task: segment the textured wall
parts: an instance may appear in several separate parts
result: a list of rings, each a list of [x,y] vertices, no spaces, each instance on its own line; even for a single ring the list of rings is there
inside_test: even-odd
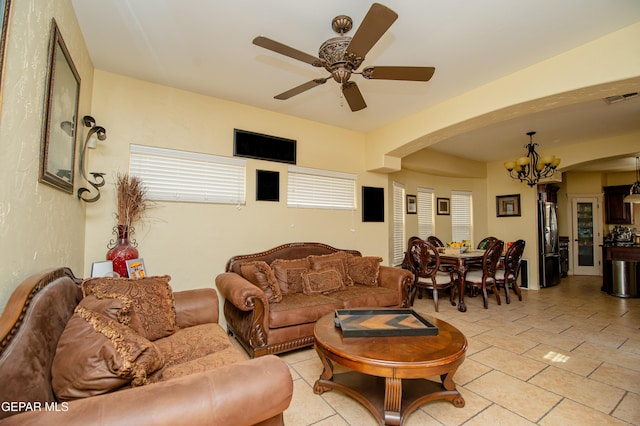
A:
[[[85,208],[75,196],[38,182],[38,176],[42,130],[51,20],[55,19],[81,78],[80,117],[90,112],[93,70],[70,0],[14,0],[9,31],[0,122],[0,144],[2,151],[0,158],[0,260],[0,308],[4,306],[12,291],[24,278],[45,268],[67,265],[79,276],[83,273]],[[84,130],[80,129],[77,145],[84,136]],[[76,169],[76,189],[79,183]]]

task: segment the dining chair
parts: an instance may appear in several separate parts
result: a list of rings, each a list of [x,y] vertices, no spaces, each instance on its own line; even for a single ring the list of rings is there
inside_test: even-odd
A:
[[[504,244],[503,240],[495,240],[486,249],[482,259],[482,269],[473,269],[468,271],[465,278],[465,286],[481,289],[483,297],[484,308],[488,309],[487,287],[492,290],[496,298],[498,305],[502,305],[496,284],[496,274],[497,266],[501,256]]]
[[[409,270],[415,277],[415,272],[413,264],[410,260],[410,253],[411,247],[413,242],[417,240],[422,240],[418,236],[413,236],[408,239],[407,248],[404,253],[404,257],[400,267],[403,269]],[[418,298],[421,299],[422,297],[422,289],[418,289]]]
[[[432,236],[427,237],[426,241],[430,243],[436,247],[444,247],[444,243],[437,237],[432,235]]]
[[[506,303],[510,305],[510,297],[509,286],[511,286],[518,297],[519,300],[522,301],[521,291],[517,283],[517,279],[519,275],[521,263],[521,259],[525,246],[525,241],[521,239],[516,241],[507,249],[503,266],[498,268],[495,275],[496,285],[498,289],[504,286],[505,292]]]
[[[477,246],[477,249],[483,250],[488,248],[491,243],[499,239],[496,239],[498,238],[492,236],[488,236],[480,241]]]
[[[436,312],[438,312],[438,291],[451,287],[456,283],[452,271],[444,272],[440,270],[440,257],[437,248],[432,243],[418,239],[411,242],[409,249],[409,260],[414,273],[414,281],[411,296],[411,306],[415,299],[415,294],[421,289],[432,290],[433,298]],[[455,307],[453,288],[450,292],[450,302]]]

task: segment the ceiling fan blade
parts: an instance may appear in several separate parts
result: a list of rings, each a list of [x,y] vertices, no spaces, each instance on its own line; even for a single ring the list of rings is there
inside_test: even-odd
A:
[[[346,81],[342,86],[342,91],[345,98],[350,107],[353,112],[361,110],[367,107],[366,103],[356,83],[351,81]]]
[[[378,3],[374,3],[369,10],[361,24],[347,47],[346,52],[354,55],[358,57],[364,58],[368,52],[397,19],[398,15],[392,10]]]
[[[362,72],[362,77],[369,79],[403,80],[414,81],[429,81],[432,77],[435,71],[434,67],[387,66],[373,66],[365,68]]]
[[[253,44],[275,52],[301,61],[317,67],[323,67],[323,61],[319,58],[298,50],[266,37],[259,36],[253,39]]]
[[[328,78],[322,78],[318,79],[315,79],[298,86],[273,97],[279,100],[285,100],[311,89],[326,82]]]

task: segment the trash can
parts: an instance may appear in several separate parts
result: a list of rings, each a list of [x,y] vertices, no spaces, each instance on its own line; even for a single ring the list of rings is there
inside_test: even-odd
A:
[[[612,260],[612,284],[611,295],[619,297],[639,297],[638,279],[640,278],[640,274],[638,272],[638,267],[639,263],[634,261],[620,260]]]

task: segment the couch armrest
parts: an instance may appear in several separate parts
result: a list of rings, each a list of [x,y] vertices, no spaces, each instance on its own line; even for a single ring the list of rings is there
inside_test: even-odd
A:
[[[380,266],[378,280],[380,286],[392,289],[398,291],[400,298],[400,306],[406,308],[410,307],[409,289],[413,282],[413,274],[409,271],[404,269],[385,266]]]
[[[285,362],[274,355],[270,355],[217,368],[213,370],[154,384],[81,399],[66,404],[57,403],[57,411],[33,411],[14,415],[0,421],[0,425],[45,425],[58,424],[83,426],[124,424],[139,425],[164,425],[171,426],[186,424],[194,426],[227,425],[252,425],[279,415],[289,406],[292,396],[293,384],[289,369]]]
[[[176,320],[178,327],[183,328],[201,324],[212,323],[218,323],[219,315],[219,305],[217,292],[212,288],[198,289],[174,292],[174,296],[176,312]]]
[[[249,311],[255,308],[251,298],[257,298],[262,300],[264,305],[268,307],[268,301],[264,292],[258,287],[236,273],[231,272],[227,272],[218,275],[216,278],[216,285],[222,296],[237,308],[244,311]]]

